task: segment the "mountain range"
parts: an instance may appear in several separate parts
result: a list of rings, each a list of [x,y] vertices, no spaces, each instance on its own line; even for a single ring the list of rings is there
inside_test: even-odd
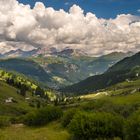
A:
[[[10,51],[3,54],[0,54],[0,58],[9,58],[22,57],[24,58],[29,57],[35,55],[38,51],[38,49],[36,49],[29,51],[24,51],[20,49],[16,49],[18,50],[10,50]]]
[[[69,86],[60,90],[60,91],[68,93],[83,94],[92,92],[103,89],[110,86],[126,80],[129,81],[131,81],[131,79],[135,79],[135,78],[140,76],[140,52],[130,57],[127,57],[117,63],[111,67],[105,72],[103,74],[90,77],[85,80],[82,81],[78,83],[71,86]]]
[[[130,56],[134,53],[130,52],[126,53],[119,52],[116,52],[98,57],[92,57],[88,56],[85,53],[78,50],[73,50],[68,48],[62,51],[57,51],[56,49],[52,49],[50,53],[46,54],[38,54],[38,50],[34,50],[26,52],[21,50],[11,51],[7,53],[3,54],[5,55],[4,59],[0,59],[0,68],[5,69],[9,71],[15,71],[19,73],[21,73],[42,83],[54,88],[58,89],[58,88],[74,84],[91,76],[101,74],[105,72],[106,70],[117,62],[128,56]],[[8,59],[6,58],[9,57]]]

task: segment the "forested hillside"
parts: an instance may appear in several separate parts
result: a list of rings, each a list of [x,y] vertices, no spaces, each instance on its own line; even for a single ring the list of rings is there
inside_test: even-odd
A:
[[[129,80],[134,79],[140,76],[140,53],[138,53],[134,55],[134,56],[126,58],[116,64],[107,70],[104,74],[98,75],[91,77],[90,77],[85,80],[71,86],[65,88],[59,91],[62,91],[66,93],[70,93],[81,94],[88,93],[101,89],[105,88],[112,85],[126,80],[129,79]]]

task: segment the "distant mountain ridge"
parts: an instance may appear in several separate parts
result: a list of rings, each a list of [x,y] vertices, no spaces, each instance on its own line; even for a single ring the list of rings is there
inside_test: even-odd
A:
[[[117,62],[125,57],[130,56],[134,53],[130,52],[132,53],[113,52],[116,54],[114,55],[113,53],[99,57],[92,57],[81,55],[83,56],[63,55],[67,53],[71,54],[72,53],[73,55],[73,51],[69,50],[68,52],[66,51],[65,51],[60,55],[59,56],[57,55],[45,57],[39,57],[33,58],[33,60],[40,64],[44,69],[47,72],[51,75],[53,80],[56,84],[56,85],[61,86],[69,85],[75,83],[76,83],[87,78],[87,77],[99,74],[101,74],[106,71],[106,70]]]
[[[11,58],[20,57],[29,57],[35,55],[38,51],[38,49],[36,49],[29,51],[24,51],[20,49],[16,49],[18,50],[12,50],[0,56],[6,58],[10,58],[13,57]]]
[[[113,66],[106,71],[108,72],[113,72],[123,70],[128,70],[136,66],[139,66],[140,64],[140,52],[138,52],[138,53],[131,57],[127,57],[117,63]]]
[[[101,74],[106,71],[106,70],[117,62],[125,57],[132,55],[133,54],[129,53],[116,52],[106,55],[99,57],[90,57],[83,53],[85,52],[78,52],[78,54],[76,54],[78,50],[65,50],[61,52],[56,52],[55,48],[52,50],[53,54],[54,55],[43,57],[45,56],[36,56],[30,57],[31,54],[36,54],[37,50],[33,50],[29,52],[28,51],[28,56],[25,51],[20,50],[14,51],[7,53],[7,56],[12,56],[12,53],[18,54],[22,54],[23,58],[10,58],[2,60],[0,60],[0,68],[2,68],[11,71],[16,71],[32,78],[38,81],[38,82],[42,82],[52,87],[57,89],[61,87],[67,86],[81,81],[89,77],[94,75]]]
[[[95,91],[101,89],[105,88],[114,84],[116,84],[120,82],[125,81],[127,79],[131,79],[140,77],[140,52],[130,57],[125,58],[117,63],[113,66],[108,69],[104,74],[94,76],[87,78],[87,79],[80,82],[71,86],[69,86],[63,89],[61,89],[61,91],[69,93],[82,94],[83,94]]]
[[[70,57],[80,57],[85,56],[90,57],[94,57],[96,56],[92,56],[87,53],[83,50],[77,49],[73,49],[69,47],[65,47],[65,48],[60,50],[56,48],[48,48],[50,47],[46,48],[41,47],[28,51],[27,51],[20,49],[11,50],[5,53],[0,54],[1,59],[2,57],[6,58],[9,57],[7,58],[13,57],[11,58],[16,57],[27,57],[40,56],[44,57],[53,56]],[[124,53],[124,55],[127,54],[132,54],[132,52],[126,52],[128,53],[120,52],[113,52],[105,55],[102,55],[106,57],[110,58],[109,57],[113,58],[114,56],[114,58],[121,57]],[[97,57],[102,57],[100,56],[99,56]]]
[[[119,58],[123,58],[134,55],[134,53],[130,51],[125,53],[123,52],[114,52],[101,56],[101,59],[108,59],[106,60],[110,59],[114,60],[112,59],[117,60]]]
[[[88,54],[78,49],[74,49],[66,48],[65,49],[61,51],[57,51],[50,54],[53,55],[65,57],[79,56],[88,56]]]

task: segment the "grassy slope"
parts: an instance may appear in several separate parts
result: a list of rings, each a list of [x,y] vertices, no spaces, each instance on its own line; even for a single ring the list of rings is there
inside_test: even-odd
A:
[[[60,124],[56,122],[54,122],[44,127],[38,128],[33,128],[17,125],[13,125],[3,129],[0,129],[0,140],[28,140],[26,139],[33,140],[68,140],[70,136],[68,132],[66,130],[62,129]],[[21,95],[17,94],[17,89],[11,86],[10,86],[4,82],[0,81],[0,115],[10,116],[16,116],[21,114],[21,111],[26,110],[30,110],[33,109],[29,107],[28,104]],[[5,99],[10,98],[8,97],[12,97],[18,102],[16,103],[5,104]]]
[[[31,140],[69,140],[70,136],[68,132],[66,130],[62,129],[60,124],[56,122],[54,122],[46,126],[39,128],[31,128],[23,126],[17,126],[15,125],[4,129],[0,129],[0,140],[28,140],[26,139]]]
[[[109,101],[119,105],[124,104],[136,104],[136,103],[140,104],[140,91],[136,91],[135,90],[140,88],[140,79],[138,79],[130,82],[126,82],[126,81],[112,86],[101,91],[96,92],[92,92],[88,94],[78,96],[76,97],[80,97],[81,100],[77,102],[76,100],[74,103],[67,105],[65,105],[66,108],[77,107],[82,106],[88,103],[88,104],[92,103],[97,100],[106,100],[108,103]]]
[[[70,139],[70,135],[66,130],[62,128],[59,122],[55,122],[51,123],[46,126],[38,128],[34,128],[22,126],[14,125],[0,130],[0,140],[27,140],[27,138],[30,140],[68,140]],[[125,95],[124,92],[131,91],[140,87],[140,79],[130,82],[126,82],[120,83],[109,88],[103,91],[109,93],[109,95],[117,95],[115,96],[99,96],[101,97],[97,100],[105,100],[113,102],[115,104],[121,105],[121,104],[125,105],[130,104],[140,103],[140,92],[138,91],[132,94],[128,93],[130,94]],[[79,103],[80,107],[82,105],[84,105],[84,103],[93,103],[96,98],[94,98],[95,94],[89,94],[90,100],[83,99],[85,100],[83,102],[82,99]],[[88,96],[86,95],[85,95],[86,97]],[[115,92],[114,90],[115,87]]]
[[[29,107],[27,102],[25,102],[25,100],[21,95],[17,94],[17,89],[13,87],[12,87],[5,83],[1,81],[0,82],[0,115],[20,115],[24,109],[26,112],[26,110],[30,110],[31,108]],[[15,101],[16,99],[17,103],[9,103],[11,104],[5,103],[5,99],[8,99],[9,97],[13,97]]]
[[[129,82],[126,82],[120,83],[116,85],[109,88],[107,89],[111,91],[110,94],[113,95],[117,95],[115,96],[110,96],[105,98],[108,100],[110,100],[117,104],[131,104],[140,103],[140,90],[138,91],[135,90],[140,88],[140,79],[137,80]],[[115,92],[114,90],[115,87]]]
[[[107,95],[113,97],[111,96],[123,95],[128,93],[129,95],[131,91],[132,92],[136,93],[135,90],[136,88],[137,90],[140,86],[140,79],[139,79],[132,81],[128,82],[126,81],[112,86],[108,88],[103,90],[102,92],[92,93],[86,95],[78,96],[81,97],[84,99],[97,99],[98,96],[98,98],[102,97],[105,97]]]

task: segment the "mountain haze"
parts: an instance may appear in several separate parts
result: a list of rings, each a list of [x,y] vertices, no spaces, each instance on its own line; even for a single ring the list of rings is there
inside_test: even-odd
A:
[[[101,89],[105,88],[114,84],[116,84],[120,82],[125,81],[127,79],[132,79],[140,76],[140,52],[130,57],[125,58],[117,63],[113,66],[109,68],[106,72],[100,75],[98,75],[91,77],[87,78],[87,79],[80,82],[71,86],[65,88],[60,91],[66,92],[78,94],[82,94],[92,92]]]
[[[59,52],[54,49],[49,53],[49,51],[47,55],[45,54],[39,55],[37,54],[39,50],[37,50],[29,51],[28,53],[20,50],[14,51],[9,51],[11,52],[4,54],[10,57],[7,59],[5,58],[0,60],[0,67],[9,71],[15,71],[38,81],[51,87],[58,89],[58,88],[66,86],[71,85],[87,78],[88,77],[95,75],[104,73],[106,70],[117,62],[125,57],[132,55],[132,52],[124,53],[120,52],[116,52],[98,57],[91,57],[79,50],[73,50],[68,48],[64,50]],[[10,58],[12,57],[17,57],[15,58]],[[36,55],[38,56],[33,56]],[[21,58],[18,57],[20,56]]]

